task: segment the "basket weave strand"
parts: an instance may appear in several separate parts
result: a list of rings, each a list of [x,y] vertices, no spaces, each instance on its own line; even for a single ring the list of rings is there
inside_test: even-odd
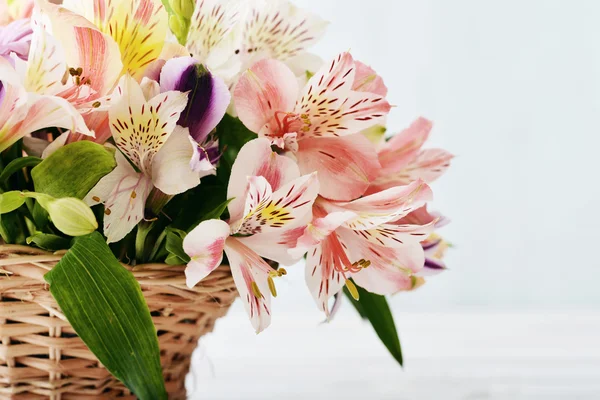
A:
[[[55,400],[90,399],[135,398],[128,389],[105,369],[73,330],[50,293],[42,276],[61,259],[61,253],[50,253],[26,246],[0,245],[0,399],[51,399]],[[216,320],[225,315],[237,294],[228,266],[221,266],[193,290],[185,286],[184,267],[158,264],[150,264],[135,267],[123,266],[131,271],[140,284],[157,330],[164,376],[169,399],[184,399],[186,395],[184,383],[190,365],[192,353],[200,336],[212,331]]]

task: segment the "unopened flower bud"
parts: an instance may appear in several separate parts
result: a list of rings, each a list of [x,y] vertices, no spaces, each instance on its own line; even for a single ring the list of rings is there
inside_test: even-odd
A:
[[[171,15],[169,19],[169,26],[174,35],[179,38],[179,37],[183,35],[185,25],[185,21],[184,21],[177,15]]]
[[[74,198],[62,198],[48,202],[45,207],[49,214],[52,221],[58,230],[70,236],[81,236],[89,234],[93,232],[98,228],[98,224],[94,214],[88,205],[81,200]]]

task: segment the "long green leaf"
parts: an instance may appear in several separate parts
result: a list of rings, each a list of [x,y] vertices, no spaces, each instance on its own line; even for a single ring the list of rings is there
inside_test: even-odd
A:
[[[83,199],[99,180],[113,170],[116,165],[113,151],[91,141],[81,141],[66,145],[56,151],[33,169],[31,174],[34,182],[36,192],[50,195],[56,198],[71,197]]]
[[[65,315],[75,330],[89,348],[109,371],[141,399],[167,399],[163,380],[157,336],[148,307],[143,296],[139,285],[131,273],[121,266],[99,233],[95,233],[75,239],[72,247],[55,267],[44,276],[50,286],[50,290]]]
[[[10,162],[2,171],[0,175],[0,184],[5,184],[9,177],[18,171],[22,170],[23,168],[36,166],[43,161],[37,157],[21,157],[23,158],[18,158]]]
[[[385,296],[383,296],[371,293],[357,286],[359,294],[359,300],[355,301],[345,287],[344,292],[358,312],[363,318],[369,320],[378,336],[393,357],[402,367],[403,363],[403,357],[399,338],[393,317]]]

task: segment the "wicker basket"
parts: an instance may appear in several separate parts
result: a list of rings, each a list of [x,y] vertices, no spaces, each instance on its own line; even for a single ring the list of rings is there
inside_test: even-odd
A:
[[[62,258],[60,253],[48,253],[41,250],[24,246],[2,245],[0,252],[0,399],[91,399],[136,398],[104,368],[76,334],[60,310],[50,293],[42,276]],[[158,334],[164,376],[170,399],[183,399],[186,395],[184,383],[190,365],[192,353],[200,336],[212,331],[216,320],[226,314],[237,295],[229,269],[223,266],[211,274],[202,284],[191,290],[186,287],[183,267],[153,264],[135,267],[132,272],[140,284],[151,312]]]

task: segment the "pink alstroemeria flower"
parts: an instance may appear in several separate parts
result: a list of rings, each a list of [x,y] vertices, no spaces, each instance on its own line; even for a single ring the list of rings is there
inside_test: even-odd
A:
[[[116,154],[117,168],[99,181],[86,197],[86,202],[90,205],[105,203],[104,233],[110,243],[120,241],[143,219],[146,201],[154,186],[167,195],[174,195],[182,193],[198,185],[201,175],[189,166],[194,152],[188,129],[176,125],[187,104],[188,94],[177,91],[169,91],[161,93],[157,83],[146,80],[141,86],[132,76],[124,75],[115,91],[109,113],[110,127],[118,150]],[[137,172],[131,164],[135,165]]]
[[[129,73],[140,81],[146,69],[160,55],[166,38],[167,26],[167,15],[160,0],[133,0],[111,1],[65,0],[62,6],[51,4],[41,0],[38,3],[40,25],[44,25],[63,46],[61,63],[68,65],[70,76],[60,95],[68,99],[83,114],[87,124],[96,134],[94,141],[102,144],[111,137],[107,111],[110,106],[110,94],[123,74]],[[69,133],[52,146],[57,147],[65,143],[86,139],[80,135]]]
[[[261,332],[271,323],[271,293],[275,295],[272,278],[279,275],[262,257],[290,266],[303,256],[292,257],[288,250],[295,247],[296,241],[312,218],[312,207],[318,192],[319,184],[315,173],[301,176],[297,165],[290,159],[273,152],[269,141],[265,139],[256,139],[247,143],[241,150],[234,164],[228,188],[228,198],[234,198],[229,205],[230,221],[226,222],[219,220],[211,220],[203,222],[190,232],[183,241],[184,250],[192,258],[185,271],[188,286],[193,287],[221,264],[224,251],[226,253],[235,283],[246,310],[257,333]]]
[[[424,118],[419,118],[408,128],[393,137],[383,145],[378,154],[381,168],[377,177],[368,189],[367,193],[375,193],[394,186],[405,185],[420,178],[429,184],[442,175],[450,165],[453,155],[443,149],[422,149],[423,145],[429,136],[432,128],[432,123]]]
[[[81,132],[88,135],[94,135],[87,128],[80,114],[65,100],[59,97],[48,95],[41,95],[28,90],[30,81],[27,77],[20,76],[18,72],[13,67],[12,63],[0,56],[0,151],[3,151],[19,140],[35,131],[45,128],[57,127]],[[36,59],[44,56],[41,54],[34,57]],[[16,58],[14,61],[25,62]],[[34,50],[31,55],[35,55]],[[21,73],[25,70],[19,70]]]
[[[406,186],[396,187],[350,202],[334,202],[321,198],[317,200],[313,209],[314,219],[297,243],[297,247],[290,252],[295,255],[308,251],[306,270],[306,282],[319,308],[329,315],[328,300],[342,289],[345,283],[352,289],[352,284],[347,281],[351,277],[358,285],[371,292],[384,295],[413,289],[419,281],[418,273],[422,270],[424,263],[424,252],[420,242],[428,237],[434,228],[435,221],[424,225],[400,224],[395,222],[421,207],[433,197],[429,187],[421,180]]]
[[[160,56],[167,37],[168,27],[168,15],[161,0],[62,0],[63,7],[83,17],[103,33],[111,36],[119,47],[122,63],[122,73],[128,73],[139,80],[144,74],[145,69]],[[61,27],[53,26],[54,30]],[[77,25],[82,24],[78,20]]]
[[[22,60],[26,60],[29,53],[33,31],[32,32],[31,24],[29,19],[23,19],[12,22],[6,26],[0,26],[0,56],[10,60],[9,56],[13,53]]]
[[[347,201],[355,199],[363,195],[377,174],[380,167],[374,146],[360,132],[380,122],[389,112],[390,106],[384,97],[378,94],[352,90],[356,76],[356,64],[349,53],[341,53],[311,78],[305,87],[300,91],[293,74],[285,64],[275,60],[264,60],[257,63],[240,78],[234,93],[236,109],[240,119],[250,130],[270,139],[275,144],[291,153],[296,158],[302,173],[318,171],[321,184],[320,195],[332,200]]]

